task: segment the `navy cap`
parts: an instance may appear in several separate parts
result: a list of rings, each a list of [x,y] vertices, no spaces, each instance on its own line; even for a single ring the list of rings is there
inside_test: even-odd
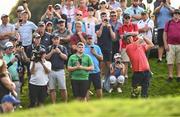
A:
[[[16,105],[20,104],[20,100],[16,99],[14,96],[7,94],[9,95],[6,95],[2,98],[1,103],[3,103],[8,102]]]

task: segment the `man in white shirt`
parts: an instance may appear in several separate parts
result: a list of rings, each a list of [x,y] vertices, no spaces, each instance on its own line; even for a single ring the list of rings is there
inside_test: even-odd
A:
[[[141,13],[141,20],[137,23],[139,31],[139,33],[143,35],[144,36],[145,36],[152,41],[152,32],[154,27],[154,23],[152,19],[149,18],[148,13],[149,12],[145,11]]]
[[[15,35],[15,29],[14,25],[10,24],[9,22],[9,18],[7,14],[2,14],[4,15],[1,15],[2,24],[0,26],[0,48],[2,48],[3,49],[6,42],[8,42],[10,37]]]
[[[43,48],[42,47],[35,57],[34,61],[31,61],[30,67],[31,73],[31,77],[29,81],[29,90],[30,94],[29,92],[30,103],[29,107],[33,107],[37,105],[35,104],[38,104],[38,106],[43,104],[45,100],[47,92],[47,84],[49,80],[48,77],[48,75],[51,69],[51,63],[45,59],[46,55],[45,53],[46,53],[45,49]]]

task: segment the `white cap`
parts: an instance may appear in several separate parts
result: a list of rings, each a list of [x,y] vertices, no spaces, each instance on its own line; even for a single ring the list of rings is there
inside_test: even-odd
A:
[[[12,47],[13,47],[13,43],[11,42],[6,42],[5,45],[5,49]]]
[[[3,61],[4,60],[0,59],[0,67],[3,65]]]
[[[121,58],[121,55],[119,53],[115,53],[114,55],[114,59],[119,58]]]
[[[100,0],[99,3],[105,2],[106,3],[108,2],[105,0]]]
[[[7,14],[3,14],[2,13],[1,18],[5,17],[9,17],[8,16]]]
[[[18,6],[17,11],[23,11],[24,9],[24,7],[22,6]]]

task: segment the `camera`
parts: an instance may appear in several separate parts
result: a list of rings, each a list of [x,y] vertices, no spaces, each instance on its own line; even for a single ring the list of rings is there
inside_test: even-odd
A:
[[[166,3],[166,0],[161,1],[164,3]]]
[[[118,61],[116,61],[116,64],[120,64],[121,63],[118,59]]]
[[[36,48],[32,50],[32,56],[31,60],[35,62],[37,62],[41,61],[41,56],[42,56],[39,45],[37,48],[36,46]]]
[[[52,48],[53,49],[55,49],[59,47],[57,45],[53,45]]]
[[[22,47],[22,42],[17,42],[19,43],[15,46],[18,47]]]
[[[22,19],[19,19],[20,24],[22,21]]]
[[[106,26],[108,23],[108,19],[104,19],[105,20],[103,20],[105,24],[106,22]]]

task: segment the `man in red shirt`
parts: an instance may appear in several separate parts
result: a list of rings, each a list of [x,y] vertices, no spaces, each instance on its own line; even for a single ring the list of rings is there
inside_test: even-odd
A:
[[[119,34],[121,38],[122,39],[123,39],[123,35],[126,33],[132,34],[133,35],[137,35],[138,33],[138,29],[137,24],[133,24],[131,21],[131,18],[129,14],[124,14],[123,16],[123,20],[124,24],[119,28]],[[125,78],[128,78],[128,71],[129,57],[127,56],[126,49],[126,45],[127,45],[124,40],[121,40],[119,41],[120,45],[120,50],[122,58],[122,62],[124,63],[125,67]]]
[[[132,79],[132,89],[133,87],[132,93],[132,97],[137,97],[139,92],[137,92],[137,89],[141,88],[141,97],[145,98],[148,97],[148,89],[151,75],[150,71],[150,67],[146,56],[146,51],[150,49],[154,46],[153,44],[148,38],[144,37],[136,37],[137,41],[134,41],[132,35],[127,33],[126,35],[125,33],[123,40],[127,43],[126,50],[127,54],[129,57],[130,61],[132,65],[133,76]]]

